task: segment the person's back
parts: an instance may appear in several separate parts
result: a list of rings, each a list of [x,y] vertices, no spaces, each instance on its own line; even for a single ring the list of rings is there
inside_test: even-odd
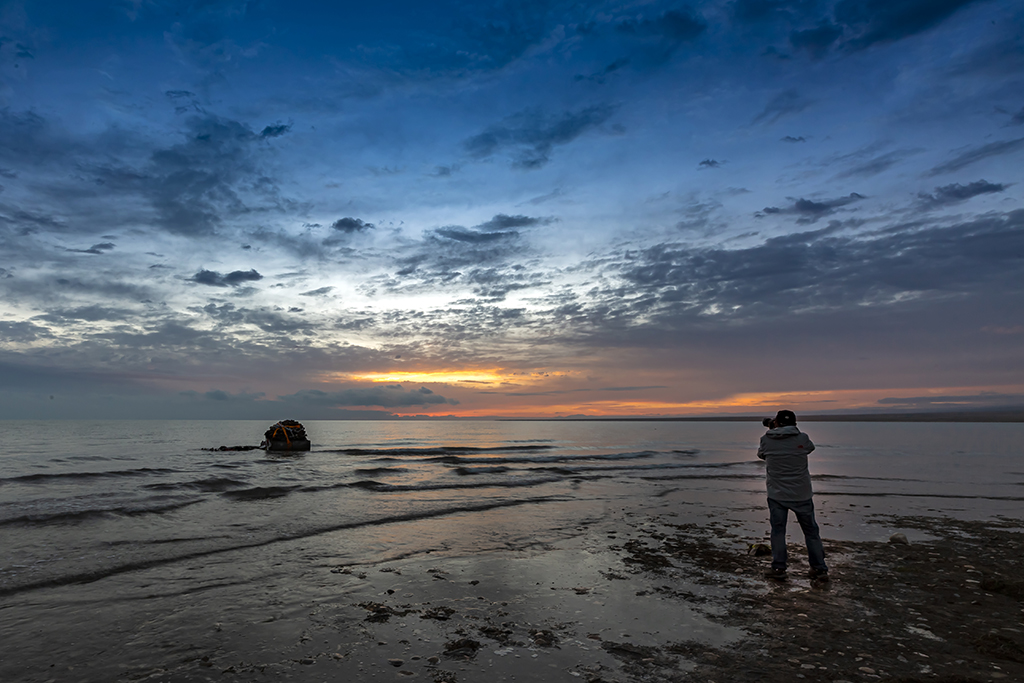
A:
[[[795,424],[771,429],[762,436],[757,456],[766,461],[767,487],[769,497],[781,501],[800,501],[810,499],[813,494],[807,456],[815,447],[808,436],[800,431]]]
[[[807,455],[816,448],[809,437],[797,428],[796,416],[792,411],[780,410],[774,420],[766,419],[763,423],[770,428],[761,438],[757,456],[766,461],[766,479],[771,529],[772,564],[768,577],[779,579],[785,578],[787,565],[786,531],[788,512],[793,511],[804,533],[812,579],[828,580],[828,571],[818,527],[814,519],[813,493]]]

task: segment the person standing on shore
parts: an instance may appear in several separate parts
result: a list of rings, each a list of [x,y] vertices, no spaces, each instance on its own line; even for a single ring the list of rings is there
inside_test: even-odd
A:
[[[808,436],[797,428],[796,414],[788,410],[780,410],[774,419],[764,419],[763,424],[770,429],[761,437],[757,457],[766,461],[766,478],[771,530],[770,542],[772,553],[772,564],[765,576],[779,581],[787,577],[787,554],[786,529],[789,511],[793,511],[805,537],[812,580],[828,581],[828,572],[818,526],[814,519],[813,494],[807,455],[816,448]]]

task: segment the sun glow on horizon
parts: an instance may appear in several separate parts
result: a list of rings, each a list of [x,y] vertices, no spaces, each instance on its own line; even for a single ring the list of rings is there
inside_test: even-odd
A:
[[[455,384],[465,383],[495,385],[505,383],[521,383],[530,381],[530,375],[514,375],[510,373],[503,373],[501,368],[485,370],[448,370],[426,371],[402,371],[350,374],[343,375],[346,379],[379,383],[422,383]]]
[[[534,398],[524,402],[492,403],[476,407],[465,403],[455,408],[449,405],[393,411],[402,415],[428,414],[466,417],[543,418],[578,417],[690,417],[768,413],[783,407],[794,410],[801,414],[829,413],[835,411],[905,412],[914,409],[915,402],[922,397],[934,397],[941,406],[970,408],[973,404],[959,395],[966,394],[1001,396],[1024,394],[1024,386],[1006,386],[882,389],[811,390],[807,391],[739,393],[716,399],[681,401],[607,398],[567,402],[556,397],[548,404]]]

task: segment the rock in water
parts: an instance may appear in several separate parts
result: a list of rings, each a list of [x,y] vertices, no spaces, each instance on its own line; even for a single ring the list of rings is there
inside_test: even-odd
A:
[[[910,542],[905,534],[901,533],[895,533],[889,537],[889,542],[895,544],[899,544],[910,545]]]

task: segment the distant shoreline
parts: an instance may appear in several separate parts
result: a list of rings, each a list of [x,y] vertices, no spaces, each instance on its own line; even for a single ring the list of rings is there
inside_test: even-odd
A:
[[[1017,423],[1024,422],[1024,408],[1003,411],[920,412],[916,413],[879,413],[824,415],[799,415],[800,422],[940,422],[951,423],[962,422],[977,423]],[[552,418],[496,418],[502,421],[534,421],[633,422],[760,422],[765,416],[749,416],[652,417],[574,417]]]

